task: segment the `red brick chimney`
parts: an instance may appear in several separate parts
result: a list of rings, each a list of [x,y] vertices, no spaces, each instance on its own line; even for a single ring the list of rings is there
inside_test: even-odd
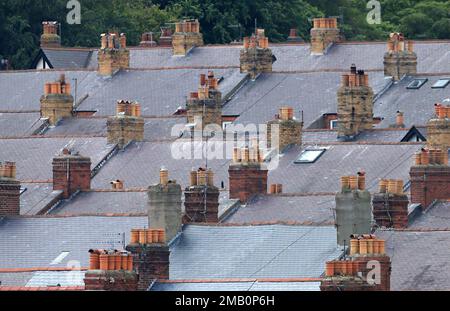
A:
[[[142,34],[141,39],[139,46],[142,47],[153,47],[157,46],[156,40],[155,42],[153,32],[147,32]]]
[[[172,38],[173,32],[171,28],[169,27],[161,27],[161,32],[160,37],[158,41],[159,46],[164,47],[172,47]]]
[[[61,47],[61,39],[59,35],[58,36],[59,28],[59,23],[55,21],[44,21],[43,23],[42,21],[43,31],[40,41],[41,42],[40,44],[42,48],[54,48]]]
[[[169,279],[170,261],[170,253],[164,229],[133,229],[131,232],[131,237],[130,244],[125,248],[133,254],[135,265],[135,270],[138,274],[139,278],[138,285],[138,290],[145,291],[154,280],[165,280]]]
[[[201,168],[200,169],[191,171],[190,176],[190,186],[186,188],[184,192],[185,196],[185,214],[183,218],[183,224],[194,223],[218,223],[219,221],[218,215],[219,199],[219,189],[214,184],[214,175],[212,171]]]
[[[450,168],[448,164],[448,152],[437,149],[421,149],[423,150],[415,155],[415,164],[410,168],[411,191],[411,203],[421,203],[423,210],[425,210],[436,200],[446,200],[450,199]]]
[[[229,190],[231,199],[239,199],[241,203],[245,203],[253,196],[259,194],[267,194],[267,189],[268,171],[263,162],[260,152],[259,147],[255,146],[251,148],[235,148],[233,152],[233,160],[229,167]]]
[[[7,162],[3,163],[0,162],[0,217],[9,216],[16,216],[20,215],[20,191],[21,187],[20,182],[16,178],[16,167],[15,163],[11,162]]]
[[[353,236],[350,242],[350,255],[343,259],[331,261],[326,263],[326,275],[320,284],[321,291],[390,291],[391,263],[390,259],[385,252],[385,241],[377,239],[374,235],[364,235],[362,236]]]
[[[126,251],[122,251],[112,250],[108,251],[104,250],[90,250],[90,263],[89,270],[86,272],[84,280],[85,286],[85,290],[92,291],[136,291],[138,283],[138,276],[133,270],[133,258],[132,254]]]
[[[53,190],[63,190],[63,198],[67,199],[68,198],[77,191],[81,190],[82,191],[89,190],[91,181],[91,161],[89,157],[84,157],[77,154],[72,154],[68,149],[64,149],[61,155],[54,158],[52,163],[53,167]]]
[[[408,225],[408,209],[409,201],[408,197],[403,190],[403,180],[389,180],[381,179],[380,184],[379,193],[375,193],[372,201],[373,209],[373,215],[376,222],[379,227],[393,228],[398,229],[406,228]]]

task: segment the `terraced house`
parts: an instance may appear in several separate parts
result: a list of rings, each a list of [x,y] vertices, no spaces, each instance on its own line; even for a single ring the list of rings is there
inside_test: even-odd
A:
[[[44,22],[40,53],[29,70],[0,72],[0,290],[106,290],[177,291],[182,290],[329,291],[450,290],[449,256],[450,174],[448,151],[450,144],[450,41],[409,41],[400,33],[393,33],[383,42],[345,42],[337,18],[316,18],[312,24],[310,43],[295,39],[295,30],[287,43],[271,44],[261,28],[238,45],[205,45],[198,20],[181,20],[173,30],[165,29],[158,43],[144,33],[140,47],[128,47],[126,33],[98,34],[99,49],[61,47],[56,22]],[[378,279],[372,280],[373,261],[379,265]]]

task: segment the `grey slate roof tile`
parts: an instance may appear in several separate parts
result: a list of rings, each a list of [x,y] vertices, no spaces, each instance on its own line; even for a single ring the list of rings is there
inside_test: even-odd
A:
[[[92,54],[92,50],[86,49],[82,49],[60,48],[54,49],[44,48],[42,50],[50,62],[54,69],[79,69],[86,68],[90,60]]]
[[[20,211],[20,215],[36,215],[49,205],[60,195],[61,191],[53,191],[53,185],[50,183],[39,183],[35,184],[29,183],[22,183],[21,186],[26,190],[21,194],[20,201],[21,206]]]
[[[81,155],[91,157],[92,164],[91,168],[93,168],[109,153],[113,150],[114,146],[106,144],[106,138],[100,138],[25,138],[23,139],[0,139],[0,159],[4,161],[9,161],[16,162],[17,168],[17,178],[20,180],[48,180],[52,178],[52,161],[55,156],[59,155],[64,147],[71,147],[75,151],[79,151]]]
[[[178,108],[184,108],[186,103],[186,99],[190,92],[196,91],[198,87],[199,75],[208,71],[207,69],[179,69],[175,70],[128,70],[119,72],[111,79],[107,79],[102,88],[90,93],[90,96],[79,106],[78,110],[97,110],[97,116],[114,115],[117,100],[131,100],[140,102],[143,116],[167,116],[172,115],[176,112]],[[217,69],[213,71],[218,78],[222,77],[225,79],[219,84],[219,88],[222,92],[224,96],[235,88],[245,77],[238,69]]]
[[[155,283],[150,290],[153,291],[241,291],[239,292],[248,291],[320,291],[320,282],[261,282],[257,281],[235,282],[229,281],[231,282],[209,282],[195,283],[191,282],[175,283]]]
[[[335,207],[335,197],[331,195],[316,196],[312,195],[306,196],[259,196],[244,207],[239,208],[233,215],[226,219],[226,223],[241,224],[261,223],[270,222],[296,222],[301,223],[310,222],[314,224],[334,222],[334,215],[333,210]]]
[[[42,124],[40,120],[40,113],[0,113],[0,137],[12,137],[19,136],[32,135],[34,131],[38,129]],[[0,110],[3,110],[2,106],[0,106]]]
[[[404,120],[406,127],[410,127],[414,125],[419,126],[423,126],[427,124],[428,120],[435,116],[434,111],[434,104],[438,102],[442,102],[447,105],[450,100],[450,85],[443,89],[432,89],[431,86],[438,80],[442,78],[450,77],[450,76],[419,76],[415,77],[407,77],[390,87],[374,104],[374,115],[385,118],[378,127],[386,128],[395,123],[396,112],[401,110],[404,114]],[[426,78],[430,80],[419,89],[407,89],[408,84],[415,78]]]
[[[337,113],[337,92],[341,82],[341,77],[342,73],[334,72],[320,72],[318,73],[279,73],[263,74],[259,76],[257,80],[247,82],[244,86],[225,106],[223,110],[223,114],[228,115],[240,115],[236,122],[246,124],[264,124],[274,118],[275,114],[279,114],[279,108],[286,106],[294,107],[295,115],[299,120],[301,116],[300,110],[304,113],[304,125],[306,129],[315,121],[325,113]],[[387,82],[382,72],[369,73],[370,82],[376,93],[382,90]]]
[[[146,214],[148,209],[147,204],[147,192],[82,192],[75,197],[68,201],[64,201],[50,213],[54,215],[59,215],[106,214]]]
[[[441,230],[450,228],[450,202],[446,202],[442,201],[443,202],[436,202],[433,206],[429,208],[416,218],[413,222],[408,228],[415,229],[428,229]]]
[[[397,291],[402,290],[428,291],[439,290],[450,290],[450,264],[448,259],[450,256],[450,232],[405,232],[379,231],[375,234],[381,238],[386,240],[386,250],[392,261],[391,290]]]
[[[70,261],[78,261],[82,267],[87,267],[89,263],[89,255],[88,250],[92,248],[109,248],[122,249],[122,233],[125,233],[125,244],[129,243],[131,229],[148,226],[148,217],[59,217],[57,218],[3,218],[0,222],[0,236],[9,238],[0,240],[0,268],[34,268],[57,267],[66,267]],[[50,264],[63,252],[70,252],[60,263]]]
[[[337,248],[335,227],[281,226],[283,225],[257,226],[236,226],[230,227],[198,226],[191,225],[185,226],[183,235],[171,248],[170,262],[171,260],[170,280],[183,280],[233,278],[296,278],[319,277],[324,271],[325,262],[340,256],[342,252]]]

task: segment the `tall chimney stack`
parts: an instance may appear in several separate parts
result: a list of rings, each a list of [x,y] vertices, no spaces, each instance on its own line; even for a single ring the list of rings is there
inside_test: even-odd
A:
[[[184,20],[175,24],[175,32],[172,37],[172,41],[173,51],[174,55],[179,56],[186,56],[192,48],[202,46],[203,44],[203,36],[200,31],[200,24],[198,20]]]
[[[263,162],[258,145],[250,148],[235,148],[233,152],[233,160],[229,167],[229,195],[231,199],[239,199],[243,203],[247,203],[254,195],[263,194],[267,194],[268,171]]]
[[[267,129],[267,136],[268,148],[274,148],[273,144],[278,143],[279,147],[278,149],[280,153],[287,147],[293,145],[301,145],[302,141],[302,136],[303,122],[297,121],[294,116],[294,109],[291,107],[283,107],[279,109],[279,113],[274,120],[268,122]],[[278,133],[274,133],[273,130],[278,130]],[[271,141],[274,137],[275,141]]]
[[[107,119],[107,140],[108,144],[117,144],[121,150],[129,143],[132,141],[144,141],[144,128],[145,122],[141,114],[141,108],[140,103],[121,100],[116,103],[116,115]]]
[[[212,171],[201,168],[200,169],[191,171],[190,176],[190,186],[187,187],[184,192],[185,196],[185,214],[183,218],[183,224],[196,223],[218,223],[219,221],[218,213],[219,203],[219,189],[214,185],[214,181],[213,179],[214,175]]]
[[[123,32],[120,36],[116,33],[109,33],[107,34],[101,34],[101,46],[98,52],[98,73],[103,76],[111,76],[115,74],[118,70],[128,69],[130,61],[130,52],[127,48],[126,41],[126,36]]]
[[[385,252],[385,241],[378,239],[373,235],[368,234],[366,235],[352,235],[350,242],[350,254],[342,259],[331,261],[326,263],[326,273],[324,278],[322,279],[320,287],[321,291],[390,291],[391,265],[390,257]],[[379,266],[379,270],[375,270],[376,266],[374,267],[375,262]],[[379,272],[373,279],[374,272]]]
[[[272,66],[275,59],[269,46],[269,41],[265,34],[264,29],[257,29],[257,33],[252,35],[251,37],[245,37],[243,47],[240,52],[240,73],[248,73],[252,79],[256,79],[257,76],[262,73],[272,72]]]
[[[160,169],[160,183],[149,187],[148,191],[149,203],[149,229],[162,229],[166,232],[167,241],[170,242],[181,231],[182,221],[182,211],[181,207],[182,201],[182,190],[180,185],[175,181],[169,180],[169,172],[165,169]]]
[[[74,101],[71,91],[70,83],[66,82],[64,74],[61,74],[60,78],[58,81],[50,83],[46,83],[44,89],[44,95],[41,96],[40,101],[40,113],[42,118],[48,118],[50,125],[56,125],[59,120],[63,118],[67,118],[72,117]]]
[[[64,149],[61,155],[54,158],[52,163],[53,169],[53,190],[62,190],[64,199],[68,198],[77,191],[83,191],[90,190],[91,178],[91,161],[89,157],[84,157],[78,154],[72,154],[68,149]]]
[[[357,70],[356,66],[352,65],[350,73],[343,75],[341,86],[337,92],[338,102],[338,138],[353,139],[360,133],[373,127],[373,101],[374,93],[372,89],[369,85],[369,76],[362,70]]]
[[[20,215],[20,191],[21,187],[20,183],[16,178],[16,164],[13,162],[9,162],[1,163],[0,161],[0,217],[9,216],[16,216]]]
[[[341,177],[341,191],[336,194],[336,217],[337,237],[338,245],[348,245],[352,234],[368,234],[371,232],[372,224],[372,216],[371,195],[369,191],[365,189],[365,172],[360,172],[355,176],[347,176]]]
[[[388,42],[388,50],[384,56],[384,70],[385,76],[390,76],[396,81],[401,80],[403,76],[408,75],[417,74],[417,56],[414,50],[414,46],[412,41],[405,41],[405,36],[401,33],[391,33]]]
[[[40,44],[41,48],[54,48],[61,47],[61,39],[58,33],[59,33],[59,28],[60,24],[58,22],[54,21],[45,21],[43,22],[42,23],[43,31],[40,40]]]
[[[130,243],[125,249],[133,254],[133,266],[134,270],[138,275],[138,279],[137,290],[145,292],[153,281],[162,280],[168,280],[170,276],[170,250],[168,244],[169,240],[164,229],[132,229]]]
[[[436,103],[435,108],[436,116],[430,120],[427,124],[427,144],[429,148],[448,150],[450,147],[450,106],[445,106],[439,103]]]
[[[374,194],[373,200],[372,200],[374,220],[379,227],[402,229],[408,227],[408,209],[409,201],[408,197],[403,190],[403,180],[390,180],[382,179],[380,182],[379,193]]]
[[[411,192],[411,203],[420,203],[424,211],[436,200],[446,200],[450,199],[450,168],[448,164],[448,154],[447,150],[443,151],[438,149],[421,149],[423,150],[415,155],[415,164],[410,168]]]
[[[313,27],[311,30],[311,55],[324,55],[327,51],[333,44],[341,41],[341,34],[338,25],[337,18],[315,18],[313,21]]]
[[[201,74],[199,83],[198,92],[192,92],[186,102],[187,114],[187,122],[193,124],[200,120],[202,121],[202,125],[198,124],[195,130],[201,130],[210,125],[218,125],[218,127],[222,128],[222,95],[218,88],[218,79],[214,77],[214,73],[210,70],[207,77],[205,74]]]

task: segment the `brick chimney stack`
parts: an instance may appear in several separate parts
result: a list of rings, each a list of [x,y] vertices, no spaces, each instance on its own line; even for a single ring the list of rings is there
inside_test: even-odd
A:
[[[326,54],[328,49],[335,43],[341,42],[341,34],[338,25],[337,18],[315,18],[313,21],[313,27],[311,30],[311,55],[322,55]]]
[[[20,215],[20,191],[21,187],[20,183],[16,178],[16,164],[13,162],[9,162],[1,163],[0,161],[0,217],[9,216],[16,216]]]
[[[269,41],[265,34],[264,29],[258,29],[256,34],[254,34],[250,37],[245,37],[243,47],[240,52],[240,69],[241,73],[248,73],[252,79],[256,79],[259,74],[268,72],[272,72],[272,65],[274,61],[274,57],[270,48],[269,47]]]
[[[182,187],[174,180],[169,180],[169,172],[165,169],[160,169],[160,183],[149,187],[148,191],[149,203],[149,228],[154,229],[158,229],[162,228],[166,233],[168,243],[181,231],[182,221],[182,211],[181,207],[182,203]]]
[[[423,210],[425,210],[436,200],[446,200],[450,199],[450,168],[448,164],[448,152],[436,149],[421,149],[423,150],[415,155],[415,164],[410,168],[411,191],[411,203],[421,203]]]
[[[130,52],[127,48],[126,41],[126,36],[123,32],[120,36],[116,33],[109,33],[107,34],[101,34],[101,47],[98,52],[98,73],[103,76],[111,76],[115,74],[118,70],[128,69],[130,61]]]
[[[161,27],[161,33],[158,41],[158,45],[161,47],[172,47],[172,38],[173,32],[171,28],[169,27]]]
[[[278,149],[280,153],[287,147],[291,145],[301,145],[302,141],[302,135],[303,123],[296,120],[294,116],[294,109],[291,107],[283,107],[279,109],[279,113],[274,120],[268,122],[267,129],[267,134],[268,148],[274,148],[277,146],[272,146],[272,139],[275,139],[274,143],[278,143],[279,146]],[[278,133],[272,133],[277,131],[278,126]],[[274,136],[278,134],[278,137]]]
[[[139,277],[137,288],[140,291],[146,291],[152,282],[158,280],[165,280],[169,279],[170,273],[170,250],[167,242],[169,241],[163,229],[133,229],[131,232],[131,237],[130,244],[125,248],[133,254],[134,262],[134,269],[137,273]]]
[[[433,148],[437,149],[448,150],[450,147],[450,106],[445,106],[439,103],[436,103],[435,108],[436,116],[430,120],[427,124],[427,144],[429,148]]]
[[[337,93],[338,101],[338,138],[353,139],[360,133],[373,127],[373,101],[374,93],[372,89],[369,85],[369,76],[362,70],[357,70],[356,66],[352,65],[350,73],[342,75],[342,83]]]
[[[133,270],[133,258],[132,254],[126,251],[109,250],[90,250],[90,260],[89,269],[84,276],[85,290],[90,291],[136,291],[138,283],[138,276]]]
[[[268,171],[263,162],[260,152],[259,147],[254,145],[250,148],[235,148],[233,152],[233,160],[229,167],[229,194],[231,199],[239,199],[241,203],[245,203],[255,195],[262,194],[267,194],[267,189]]]
[[[84,157],[78,154],[72,154],[68,149],[64,149],[61,155],[54,158],[52,163],[53,169],[53,190],[62,190],[64,199],[68,198],[77,191],[83,191],[90,190],[91,176],[91,161],[89,157]]]
[[[357,176],[347,176],[341,177],[341,191],[336,194],[336,217],[337,237],[338,245],[348,245],[351,234],[367,234],[371,232],[372,226],[372,217],[371,194],[365,187],[365,172],[358,172]]]
[[[44,21],[43,23],[42,21],[43,32],[40,39],[40,44],[41,48],[56,48],[61,47],[61,39],[59,35],[58,36],[59,28],[59,23],[55,21]]]
[[[218,88],[218,79],[214,77],[214,73],[210,70],[207,77],[205,74],[201,74],[199,83],[198,92],[192,92],[186,102],[187,114],[187,122],[191,124],[197,123],[201,119],[203,128],[198,124],[194,130],[202,130],[208,125],[218,125],[218,127],[222,128],[222,95]]]
[[[200,31],[200,24],[198,20],[184,20],[175,24],[175,32],[172,36],[172,41],[173,51],[174,55],[179,56],[186,56],[192,48],[196,47],[203,46],[203,36]]]
[[[201,168],[200,169],[191,171],[190,176],[190,186],[186,188],[184,192],[185,196],[185,214],[183,218],[183,224],[196,223],[218,223],[219,221],[218,213],[219,203],[219,189],[214,184],[214,175],[212,171]]]
[[[116,103],[116,115],[107,119],[107,140],[108,144],[117,144],[121,150],[129,143],[132,141],[143,141],[144,137],[144,128],[145,122],[141,114],[141,107],[139,103],[121,100]]]
[[[378,239],[372,235],[367,235],[357,236],[353,235],[350,241],[350,255],[343,259],[331,261],[326,263],[326,274],[321,283],[321,291],[390,291],[391,265],[390,257],[385,252],[385,241]],[[379,266],[379,275],[376,273]]]
[[[391,180],[381,179],[380,184],[379,193],[374,194],[372,203],[373,207],[373,214],[376,224],[380,227],[400,229],[407,228],[408,224],[408,209],[409,201],[408,197],[403,190],[403,180]]]
[[[44,95],[41,96],[40,101],[40,113],[42,118],[48,118],[50,125],[56,125],[59,120],[63,118],[67,118],[72,117],[74,101],[71,91],[70,83],[66,82],[64,74],[61,74],[60,78],[58,81],[51,83],[46,83],[44,87]]]
[[[384,68],[385,76],[390,76],[397,81],[401,79],[405,75],[417,74],[417,56],[414,50],[414,46],[412,41],[405,41],[404,35],[401,33],[391,33],[388,42],[388,50],[384,56]]]
[[[157,46],[156,40],[155,42],[153,32],[147,32],[142,34],[141,39],[139,46],[142,47],[153,47]]]

